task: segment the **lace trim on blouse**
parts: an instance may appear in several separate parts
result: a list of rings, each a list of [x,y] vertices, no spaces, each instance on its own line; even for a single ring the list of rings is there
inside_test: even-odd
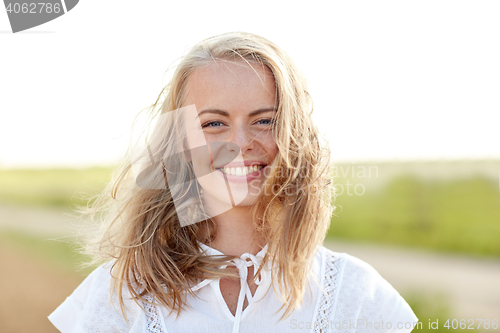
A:
[[[157,306],[149,303],[146,303],[149,302],[153,303],[153,298],[149,294],[145,296],[146,302],[144,302],[143,303],[144,308],[146,312],[147,322],[147,331],[150,333],[167,333],[163,329],[161,322],[160,317],[158,313]]]
[[[324,270],[322,284],[322,290],[317,311],[314,322],[319,324],[314,326],[314,333],[325,333],[329,322],[333,315],[334,307],[334,297],[337,287],[337,281],[340,270],[341,260],[340,258],[335,256],[328,251],[324,251],[324,255],[325,257],[323,262]]]

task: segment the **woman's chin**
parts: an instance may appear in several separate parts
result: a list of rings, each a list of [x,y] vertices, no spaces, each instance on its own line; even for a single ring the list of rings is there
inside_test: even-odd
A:
[[[244,207],[253,206],[257,201],[257,197],[250,194],[249,194],[240,202],[235,205],[235,207]]]
[[[224,195],[212,195],[214,194],[204,190],[203,200],[207,213],[217,214],[216,215],[234,208],[249,207],[254,205],[257,201],[258,193],[249,193],[245,191],[238,193],[240,191],[233,190],[230,198]]]

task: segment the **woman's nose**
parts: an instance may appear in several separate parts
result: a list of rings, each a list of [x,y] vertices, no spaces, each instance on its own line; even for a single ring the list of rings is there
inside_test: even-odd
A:
[[[231,134],[230,142],[234,143],[234,144],[238,145],[242,153],[243,153],[254,148],[254,138],[249,129],[242,126],[239,126],[232,129]]]

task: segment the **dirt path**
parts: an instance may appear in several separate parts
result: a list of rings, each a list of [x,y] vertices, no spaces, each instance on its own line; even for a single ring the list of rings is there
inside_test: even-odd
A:
[[[73,214],[69,209],[39,208],[30,208],[14,206],[8,206],[0,204],[0,229],[5,230],[14,230],[23,232],[31,235],[51,238],[54,237],[63,237],[73,235],[77,232],[77,219],[69,214]]]
[[[0,244],[0,294],[2,298],[0,305],[0,332],[16,333],[35,332],[40,333],[59,331],[48,321],[47,316],[81,283],[83,277],[58,270],[49,264],[35,260],[13,248]]]
[[[0,294],[2,298],[0,305],[0,331],[8,333],[27,332],[59,332],[46,318],[85,278],[79,274],[63,271],[50,263],[36,259],[28,252],[23,252],[9,244],[0,244]],[[0,230],[13,230],[44,238],[64,238],[76,234],[75,218],[67,215],[71,211],[42,208],[13,207],[0,205]]]

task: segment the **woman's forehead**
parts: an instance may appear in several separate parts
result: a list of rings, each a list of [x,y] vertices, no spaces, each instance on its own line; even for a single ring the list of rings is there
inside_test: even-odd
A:
[[[196,104],[197,108],[207,106],[204,104],[210,104],[213,108],[218,106],[213,104],[251,104],[260,103],[274,105],[275,95],[275,86],[274,77],[271,71],[267,66],[256,63],[247,63],[242,60],[238,61],[214,61],[202,67],[197,68],[191,73],[187,79],[186,88],[186,104]]]
[[[266,65],[251,61],[246,61],[242,59],[236,60],[217,59],[209,62],[206,65],[200,66],[194,69],[192,73],[189,75],[187,80],[193,82],[199,82],[204,80],[215,81],[220,81],[224,80],[228,81],[255,80],[263,81],[270,80],[274,80],[273,74],[269,68]]]

